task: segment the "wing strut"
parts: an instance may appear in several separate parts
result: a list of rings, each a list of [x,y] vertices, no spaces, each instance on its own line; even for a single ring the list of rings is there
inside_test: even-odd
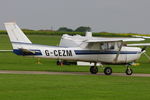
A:
[[[116,63],[118,60],[118,59],[121,49],[123,45],[123,41],[121,41],[121,45],[120,46],[117,54],[114,60]]]

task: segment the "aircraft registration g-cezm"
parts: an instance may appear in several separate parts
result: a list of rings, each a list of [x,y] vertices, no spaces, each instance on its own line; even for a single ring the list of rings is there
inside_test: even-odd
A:
[[[27,56],[31,57],[31,56],[43,58],[48,58],[60,60],[65,60],[80,61],[89,62],[95,64],[90,67],[90,72],[95,75],[98,71],[97,65],[100,63],[102,65],[103,63],[108,64],[125,64],[129,65],[133,62],[140,58],[141,54],[146,51],[145,50],[138,47],[129,47],[126,45],[124,45],[124,42],[131,41],[142,41],[145,39],[141,38],[108,38],[96,37],[92,37],[91,33],[89,33],[85,36],[81,36],[74,39],[72,39],[76,36],[72,37],[68,35],[65,40],[61,40],[61,45],[59,46],[52,46],[36,44],[33,44],[26,36],[17,25],[16,23],[10,22],[9,23],[5,23],[5,26],[13,48],[13,52],[18,55]],[[111,67],[105,67],[104,72],[107,75],[111,75],[112,71]],[[126,71],[126,75],[131,75],[133,71],[132,70],[128,65]],[[131,44],[128,46],[134,46],[134,45],[138,46],[138,44]],[[150,44],[145,45],[149,47]],[[65,36],[62,37],[65,38]],[[141,43],[140,46],[142,45]]]

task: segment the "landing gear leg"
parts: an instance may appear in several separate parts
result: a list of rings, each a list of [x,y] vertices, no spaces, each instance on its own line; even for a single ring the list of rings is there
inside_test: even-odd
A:
[[[130,64],[128,64],[127,67],[126,72],[125,70],[126,75],[132,75],[133,71],[131,68],[128,67],[132,65]]]
[[[59,60],[55,63],[59,66],[63,66],[63,61]]]
[[[96,62],[93,67],[92,65],[90,68],[91,75],[92,74],[96,74],[98,71],[98,67],[96,66]]]

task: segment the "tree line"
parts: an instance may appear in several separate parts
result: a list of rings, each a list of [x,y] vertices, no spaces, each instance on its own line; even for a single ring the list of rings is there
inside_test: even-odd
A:
[[[70,28],[65,27],[61,27],[56,31],[63,32],[84,32],[91,31],[91,27],[81,26],[79,27],[74,30]]]

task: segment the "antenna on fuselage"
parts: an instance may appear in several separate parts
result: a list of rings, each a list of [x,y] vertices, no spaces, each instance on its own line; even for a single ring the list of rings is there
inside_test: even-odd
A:
[[[91,38],[92,36],[92,32],[86,32],[85,36],[88,38]]]

